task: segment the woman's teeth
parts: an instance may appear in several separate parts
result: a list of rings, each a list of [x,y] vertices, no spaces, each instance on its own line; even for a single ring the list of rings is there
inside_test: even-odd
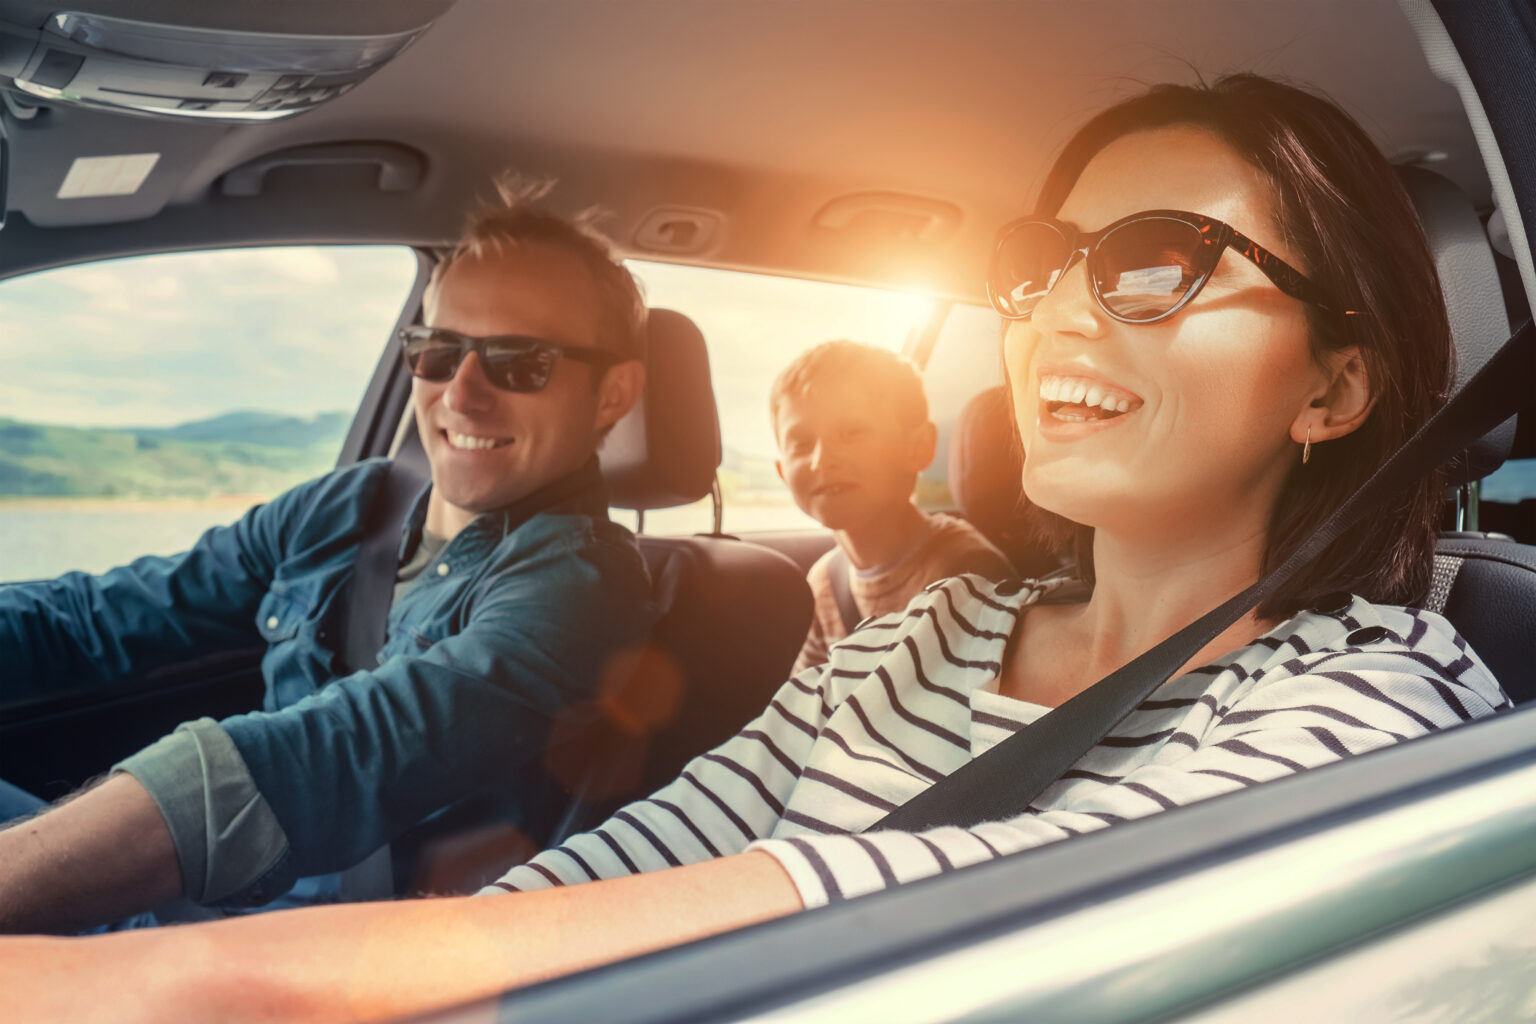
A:
[[[444,431],[451,447],[458,449],[467,450],[488,450],[509,443],[509,440],[500,440],[493,438],[481,438],[449,431]]]
[[[1063,419],[1079,420],[1112,418],[1128,411],[1140,402],[1126,395],[1113,393],[1101,384],[1087,379],[1058,376],[1041,376],[1039,391],[1040,400],[1048,405],[1051,414]]]

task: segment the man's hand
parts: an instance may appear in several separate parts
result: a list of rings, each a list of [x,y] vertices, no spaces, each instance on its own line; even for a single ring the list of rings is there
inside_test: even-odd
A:
[[[153,798],[132,776],[120,772],[39,815],[0,831],[0,933],[40,932],[72,933],[154,908],[182,895],[182,880],[172,836]]]

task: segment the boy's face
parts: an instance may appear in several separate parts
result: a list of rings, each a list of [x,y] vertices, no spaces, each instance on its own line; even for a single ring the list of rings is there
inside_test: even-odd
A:
[[[833,530],[859,529],[909,501],[917,475],[933,458],[936,431],[931,423],[902,426],[889,402],[871,392],[867,381],[833,380],[820,382],[806,394],[785,396],[777,409],[778,473],[790,489],[799,508]]]

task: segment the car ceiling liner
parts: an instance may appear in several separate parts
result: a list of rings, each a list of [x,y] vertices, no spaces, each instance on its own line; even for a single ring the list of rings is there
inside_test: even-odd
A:
[[[296,115],[346,93],[421,36],[454,0],[266,0],[262,3],[197,0],[84,0],[64,5],[26,0],[0,0],[0,85],[13,112],[34,105],[73,105],[167,119],[241,123],[269,121]]]
[[[1418,38],[1434,74],[1458,91],[1489,176],[1498,220],[1489,224],[1491,243],[1516,261],[1529,304],[1536,310],[1536,265],[1532,261],[1530,228],[1536,215],[1536,137],[1528,118],[1528,72],[1536,57],[1536,7],[1528,0],[1479,0],[1475,3],[1453,3],[1441,0],[1397,0]],[[1477,53],[1480,59],[1471,66],[1462,58],[1463,51]]]

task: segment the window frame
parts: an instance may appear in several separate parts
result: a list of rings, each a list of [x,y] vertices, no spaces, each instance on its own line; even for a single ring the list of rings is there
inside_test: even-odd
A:
[[[1303,968],[1316,959],[1536,874],[1536,792],[1528,784],[1536,763],[1536,704],[1279,780],[919,882],[506,993],[498,1003],[501,1018],[533,1024],[601,1018],[620,1024],[738,1019],[765,1014],[784,1022],[846,1019],[847,1005],[823,1014],[817,998],[902,981],[902,972],[950,954],[986,955],[991,940],[1044,939],[1073,925],[1073,915],[1106,904],[1171,891],[1182,882],[1214,877],[1237,858],[1294,845],[1320,852],[1322,867],[1347,855],[1343,838],[1351,825],[1374,815],[1421,807],[1490,782],[1524,803],[1503,806],[1453,848],[1462,870],[1429,874],[1429,858],[1411,880],[1432,880],[1434,889],[1409,893],[1400,861],[1386,861],[1360,883],[1360,897],[1337,908],[1311,941],[1300,941],[1283,915],[1253,923],[1254,934],[1290,936],[1290,942],[1252,943],[1221,971],[1207,972],[1208,961],[1189,962],[1177,944],[1149,943],[1134,970],[1120,972],[1120,963],[1085,965],[1075,977],[1032,988],[1000,981],[985,1005],[967,1019],[1058,1019],[1064,1007],[1077,1006],[1090,1019],[1159,1020],[1206,1006],[1246,987]],[[1179,933],[1187,941],[1229,930],[1241,907]]]

